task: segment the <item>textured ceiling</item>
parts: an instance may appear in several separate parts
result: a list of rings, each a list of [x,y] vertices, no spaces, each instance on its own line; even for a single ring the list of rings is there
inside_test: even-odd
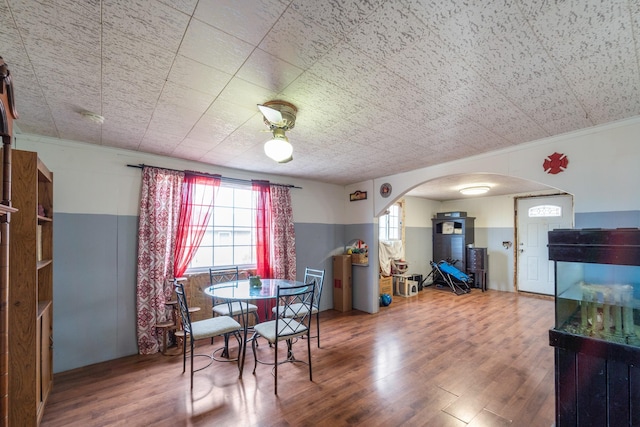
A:
[[[640,2],[632,0],[477,0],[346,0],[342,1],[290,0],[102,0],[0,0],[0,55],[8,63],[14,79],[21,131],[262,172],[346,184],[416,169],[640,114]],[[265,157],[262,146],[269,135],[256,105],[274,99],[283,99],[296,105],[299,110],[295,128],[287,134],[294,147],[294,161],[282,165]],[[85,120],[80,111],[91,111],[105,117],[102,126]]]

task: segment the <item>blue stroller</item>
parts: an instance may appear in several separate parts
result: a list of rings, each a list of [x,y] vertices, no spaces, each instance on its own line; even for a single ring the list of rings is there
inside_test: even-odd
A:
[[[458,295],[469,293],[472,280],[470,276],[461,271],[453,265],[458,261],[452,260],[442,260],[437,263],[430,261],[432,268],[432,272],[428,275],[432,277],[432,282],[437,285],[448,285],[455,294]]]

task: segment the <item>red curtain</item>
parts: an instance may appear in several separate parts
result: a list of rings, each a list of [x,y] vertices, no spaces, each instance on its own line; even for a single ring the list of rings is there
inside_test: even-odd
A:
[[[253,194],[256,196],[256,274],[261,277],[268,279],[274,278],[271,266],[271,187],[268,181],[252,181]],[[258,315],[262,319],[269,319],[271,316],[271,311],[276,301],[264,300],[263,303],[258,305]]]
[[[220,184],[220,178],[194,174],[186,171],[182,189],[182,194],[178,226],[175,249],[174,268],[175,277],[181,277],[184,273],[198,248],[202,240],[213,211],[213,203],[216,192]]]
[[[257,240],[256,244],[257,255],[256,259],[257,269],[257,274],[263,278],[273,278],[273,273],[271,267],[271,205],[270,184],[266,181],[252,181],[252,189],[257,199],[256,206],[257,210],[256,215],[256,224]]]

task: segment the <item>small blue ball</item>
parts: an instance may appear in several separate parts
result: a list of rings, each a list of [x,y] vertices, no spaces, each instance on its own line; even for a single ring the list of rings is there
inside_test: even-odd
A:
[[[390,305],[392,301],[392,299],[391,295],[385,293],[380,296],[380,305],[385,307]]]

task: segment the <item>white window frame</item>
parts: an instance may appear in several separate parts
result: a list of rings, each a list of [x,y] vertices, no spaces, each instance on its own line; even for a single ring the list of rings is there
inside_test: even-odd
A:
[[[256,268],[256,244],[257,240],[256,231],[256,198],[251,186],[232,183],[222,182],[214,200],[214,208],[205,236],[188,267],[186,272],[193,273],[206,271],[211,267],[221,267],[237,265],[243,268]],[[216,242],[216,229],[220,233],[230,233],[232,244]],[[238,232],[245,232],[250,230],[249,244],[237,243],[236,239],[240,237]],[[229,221],[220,225],[221,211],[231,209],[232,213],[224,218]],[[249,224],[235,224],[242,216],[246,217],[248,212],[251,219]],[[246,248],[250,248],[250,258],[246,259]],[[223,259],[215,254],[219,254],[222,250],[226,254]],[[229,190],[232,194],[230,203],[226,196]],[[250,197],[250,207],[247,199],[238,200],[239,197]],[[241,254],[245,254],[244,258]]]
[[[395,203],[390,206],[387,214],[379,216],[379,240],[391,241],[394,240],[402,240],[403,233],[402,209],[402,205],[399,203]]]

